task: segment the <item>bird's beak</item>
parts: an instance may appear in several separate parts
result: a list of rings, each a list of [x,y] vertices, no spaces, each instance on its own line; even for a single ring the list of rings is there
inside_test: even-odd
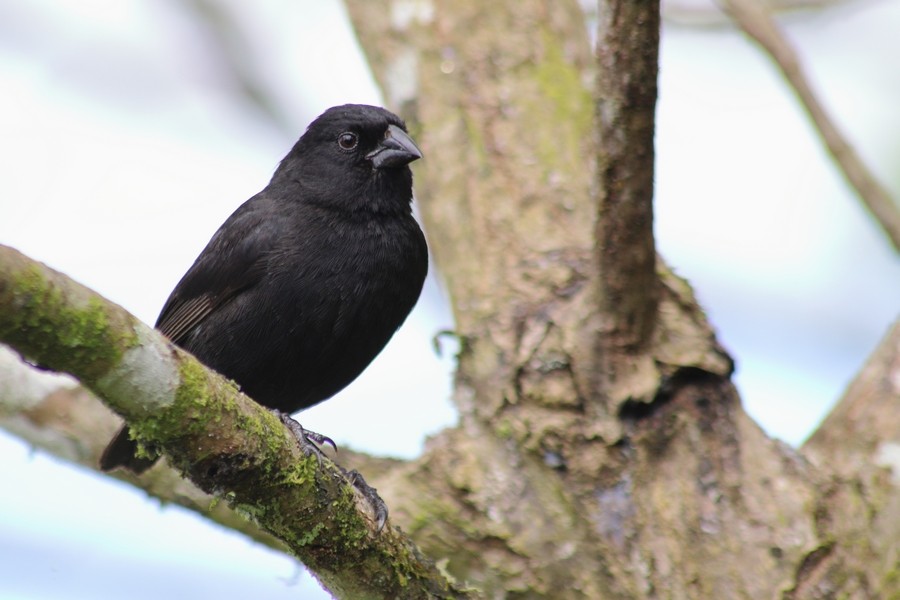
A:
[[[399,127],[395,125],[389,125],[384,138],[373,151],[366,155],[367,159],[371,160],[375,169],[402,167],[422,157],[422,153],[413,140]]]

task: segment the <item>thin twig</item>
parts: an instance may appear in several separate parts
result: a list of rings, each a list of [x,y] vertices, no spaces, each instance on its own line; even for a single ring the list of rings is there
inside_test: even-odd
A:
[[[662,17],[667,24],[690,27],[694,29],[699,28],[719,29],[733,26],[733,19],[712,4],[698,3],[694,0],[668,0],[663,4]],[[766,5],[773,14],[784,15],[795,15],[803,13],[818,12],[853,3],[859,4],[861,0],[767,0]]]
[[[835,124],[815,95],[801,66],[798,56],[763,4],[757,0],[720,0],[725,9],[742,30],[765,50],[777,65],[805,108],[830,153],[837,163],[846,179],[889,238],[895,249],[900,251],[900,209],[862,161]]]

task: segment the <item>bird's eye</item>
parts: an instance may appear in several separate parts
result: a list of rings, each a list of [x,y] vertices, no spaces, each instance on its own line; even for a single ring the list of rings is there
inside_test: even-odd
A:
[[[337,141],[339,146],[342,150],[349,151],[355,149],[358,143],[358,137],[355,133],[349,132],[345,132],[340,134]]]

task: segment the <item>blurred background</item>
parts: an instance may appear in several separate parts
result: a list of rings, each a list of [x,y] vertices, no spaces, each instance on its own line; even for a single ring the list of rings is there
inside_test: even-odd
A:
[[[81,0],[0,0],[0,241],[68,274],[152,324],[166,296],[224,218],[266,184],[275,166],[311,120],[329,106],[349,102],[382,103],[340,2],[329,0]],[[770,435],[799,446],[833,405],[900,309],[900,263],[835,169],[796,102],[768,60],[703,2],[669,2],[662,44],[658,114],[656,230],[660,252],[693,285],[721,339],[737,360],[737,381],[747,410]],[[0,431],[0,599],[67,599],[143,598],[328,598],[296,562],[174,507],[166,507],[129,486],[62,463]],[[900,71],[895,67],[900,48],[900,2],[860,0],[788,15],[782,21],[821,97],[862,157],[896,196],[900,188]],[[303,424],[334,437],[339,445],[383,455],[415,457],[426,435],[456,422],[450,399],[453,360],[433,353],[430,337],[453,324],[437,273],[405,326],[365,375],[333,399],[302,414]]]

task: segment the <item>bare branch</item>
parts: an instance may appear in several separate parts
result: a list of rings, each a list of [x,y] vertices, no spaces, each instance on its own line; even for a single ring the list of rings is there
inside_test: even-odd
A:
[[[207,40],[214,45],[214,54],[219,60],[224,74],[228,77],[244,99],[277,127],[291,132],[297,125],[282,108],[273,94],[260,75],[261,70],[253,51],[253,47],[246,38],[241,21],[226,4],[205,0],[190,0],[183,3],[184,7],[197,13],[198,17],[192,20],[194,24],[203,29],[202,33],[208,34]]]
[[[698,3],[694,0],[667,0],[663,5],[662,15],[665,22],[695,28],[699,27],[717,29],[733,26],[733,21],[713,2]],[[860,4],[860,0],[767,0],[766,5],[773,14],[783,14],[788,15],[805,12],[823,11],[838,6],[854,3]]]
[[[762,3],[755,0],[720,0],[740,28],[766,51],[779,68],[810,117],[815,127],[848,183],[855,189],[860,199],[888,237],[895,249],[900,251],[900,208],[862,161],[817,98],[801,66],[798,56]]]

